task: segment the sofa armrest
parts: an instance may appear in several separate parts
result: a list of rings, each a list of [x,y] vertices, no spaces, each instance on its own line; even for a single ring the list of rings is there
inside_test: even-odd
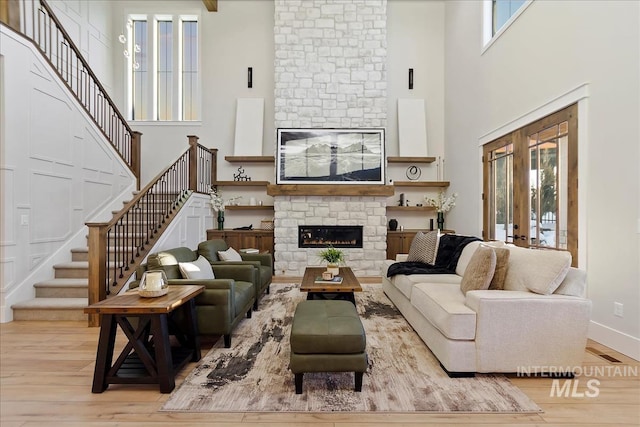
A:
[[[476,312],[476,334],[475,341],[478,372],[516,372],[535,366],[548,367],[552,366],[571,367],[581,365],[586,343],[591,311],[591,301],[583,298],[560,295],[541,295],[529,292],[517,291],[482,290],[468,292],[464,303]]]
[[[211,264],[214,274],[217,279],[231,279],[253,283],[256,275],[256,269],[254,266],[246,264],[223,264]]]
[[[261,266],[260,261],[246,261],[242,260],[244,261],[210,261],[211,266],[213,267],[217,265],[249,265],[257,269]]]
[[[243,261],[257,261],[263,266],[267,266],[273,269],[273,259],[270,253],[259,253],[257,254],[241,254]]]

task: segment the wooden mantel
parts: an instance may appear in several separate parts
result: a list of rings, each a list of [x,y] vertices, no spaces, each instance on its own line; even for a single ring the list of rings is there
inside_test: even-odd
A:
[[[338,184],[334,185],[318,184],[282,184],[278,185],[267,185],[267,194],[271,196],[299,196],[303,195],[308,196],[392,196],[395,190],[394,186],[389,185],[371,184]]]
[[[209,12],[217,12],[218,2],[218,0],[203,0],[203,2]]]

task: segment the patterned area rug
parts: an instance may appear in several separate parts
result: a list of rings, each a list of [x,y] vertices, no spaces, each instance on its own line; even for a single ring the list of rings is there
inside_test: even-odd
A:
[[[304,375],[303,394],[295,395],[294,376],[288,369],[290,351],[289,342],[290,326],[296,304],[305,299],[306,294],[299,291],[299,285],[285,284],[271,284],[271,294],[265,296],[251,319],[244,319],[232,334],[232,348],[225,350],[220,339],[162,407],[163,411],[221,412],[275,412],[279,411],[350,412],[380,411],[393,412],[508,412],[512,413],[541,412],[540,408],[506,378],[500,375],[478,375],[474,378],[451,379],[441,369],[437,360],[385,295],[380,284],[363,286],[363,292],[356,294],[357,307],[366,332],[369,367],[364,376],[362,392],[354,392],[354,373],[309,373]]]

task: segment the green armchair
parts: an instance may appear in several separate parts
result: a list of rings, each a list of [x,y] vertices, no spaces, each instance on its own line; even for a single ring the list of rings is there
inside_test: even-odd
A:
[[[259,300],[264,293],[269,293],[269,287],[272,281],[273,269],[273,260],[271,254],[240,254],[243,261],[224,261],[219,258],[218,251],[224,251],[230,248],[225,241],[221,239],[214,239],[201,242],[198,246],[198,253],[208,259],[213,267],[223,265],[251,265],[254,269],[254,277],[253,282],[255,286],[255,295],[254,310],[257,310]]]
[[[148,270],[164,270],[170,285],[184,285],[191,284],[204,285],[205,289],[203,293],[197,296],[195,300],[198,327],[200,335],[222,335],[224,339],[224,344],[227,349],[231,346],[231,332],[244,316],[251,317],[252,307],[255,301],[254,278],[254,267],[249,265],[211,265],[216,279],[183,279],[178,266],[178,262],[192,262],[198,259],[199,254],[186,247],[181,247],[150,254],[147,259],[147,263],[140,266],[136,271],[136,280],[130,284],[129,288],[137,288],[143,273]],[[181,323],[186,320],[180,317],[180,313],[176,313],[176,322]]]

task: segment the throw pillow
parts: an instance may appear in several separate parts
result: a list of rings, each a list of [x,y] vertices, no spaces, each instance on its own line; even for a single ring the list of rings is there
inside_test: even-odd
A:
[[[571,265],[571,253],[563,251],[523,248],[522,247],[509,247],[510,253],[509,268],[508,268],[504,283],[505,290],[528,291],[545,295],[551,294],[558,288],[565,277]]]
[[[178,263],[179,267],[181,273],[183,278],[188,279],[214,279],[215,277],[211,266],[208,260],[202,256],[199,256],[197,260],[192,262],[182,262]]]
[[[438,231],[434,230],[427,233],[421,232],[417,232],[411,244],[407,260],[408,261],[420,262],[433,265],[435,260],[438,240]]]
[[[221,260],[224,261],[242,261],[241,255],[234,249],[234,248],[230,247],[227,250],[223,251],[218,251],[218,255]]]
[[[496,290],[500,290],[504,289],[504,282],[506,277],[510,253],[509,249],[505,248],[493,247],[493,249],[496,255],[496,266],[494,274],[490,284],[489,289]]]
[[[493,248],[485,246],[480,246],[475,251],[466,269],[460,284],[461,290],[464,294],[471,290],[483,290],[488,289],[494,274],[496,266],[496,254]]]

